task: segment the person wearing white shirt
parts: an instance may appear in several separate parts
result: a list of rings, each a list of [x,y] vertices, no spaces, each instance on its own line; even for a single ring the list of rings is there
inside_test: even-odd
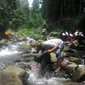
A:
[[[83,32],[80,31],[79,34],[79,36],[84,37]]]
[[[58,69],[54,72],[58,72],[61,68],[62,59],[63,59],[61,55],[61,53],[64,47],[64,44],[62,40],[60,39],[49,39],[51,40],[44,41],[42,46],[44,46],[41,48],[45,48],[44,51],[45,49],[48,53],[55,52],[56,54],[56,56],[58,60]]]

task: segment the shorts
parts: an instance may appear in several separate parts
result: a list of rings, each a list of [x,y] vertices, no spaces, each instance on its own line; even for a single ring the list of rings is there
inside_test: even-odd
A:
[[[60,44],[59,47],[56,52],[56,56],[58,59],[62,57],[61,54],[62,51],[64,47],[64,44]]]

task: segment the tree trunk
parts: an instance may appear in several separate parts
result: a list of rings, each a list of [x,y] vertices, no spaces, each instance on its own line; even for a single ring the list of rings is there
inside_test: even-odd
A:
[[[75,0],[73,0],[73,16],[75,16]]]
[[[79,11],[79,15],[82,15],[82,0],[80,0],[80,4]]]

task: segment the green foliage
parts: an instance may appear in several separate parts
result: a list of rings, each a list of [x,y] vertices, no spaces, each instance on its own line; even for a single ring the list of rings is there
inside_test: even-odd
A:
[[[33,29],[24,29],[20,28],[16,33],[16,34],[23,35],[29,35],[40,34],[41,31],[40,28],[36,29],[32,28]]]
[[[66,30],[70,31],[70,30],[74,31],[77,27],[79,20],[80,22],[80,17],[78,16],[76,17],[72,17],[64,18],[63,21],[62,26],[64,30]]]
[[[38,29],[38,30],[42,28],[42,27],[45,23],[45,21],[42,17],[41,13],[40,9],[41,10],[39,7],[39,0],[34,0],[33,3],[33,8],[30,9],[30,11],[28,5],[23,5],[23,2],[21,5],[19,1],[15,0],[0,0],[0,26],[5,26],[3,27],[7,29],[8,28],[14,29],[12,30],[18,31],[18,28],[21,27],[22,29],[25,28],[31,28],[29,29],[34,28],[35,30]],[[27,34],[29,34],[28,32]]]
[[[24,26],[25,27],[27,23],[28,25],[29,17],[29,10],[28,6],[20,5],[22,6],[18,6],[16,10],[14,11],[14,15],[15,14],[10,22],[11,29],[12,28],[15,30],[19,28],[17,27]]]
[[[45,20],[42,18],[41,14],[34,13],[32,17],[32,15],[31,13],[29,17],[30,21],[31,25],[32,23],[32,27],[36,29],[36,28],[41,27],[45,24]]]
[[[4,26],[7,27],[9,26],[9,23],[12,17],[10,17],[14,14],[13,11],[14,10],[16,9],[16,3],[15,5],[16,0],[0,0],[0,25],[2,26],[6,25]]]

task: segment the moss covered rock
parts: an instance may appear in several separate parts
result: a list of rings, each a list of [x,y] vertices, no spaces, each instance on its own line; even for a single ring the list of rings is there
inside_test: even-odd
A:
[[[18,51],[28,51],[26,50],[31,49],[31,47],[29,43],[26,43],[24,42],[18,46]]]
[[[85,79],[85,66],[81,65],[83,66],[79,66],[79,69],[78,67],[72,75],[72,80],[75,81],[84,81]]]
[[[15,73],[5,72],[1,71],[3,72],[0,72],[0,85],[23,85],[21,80],[20,79]]]
[[[57,62],[56,54],[52,52],[51,54],[50,52],[51,62]]]
[[[64,85],[79,85],[81,84],[70,82],[64,82]]]
[[[15,66],[9,66],[4,69],[2,70],[5,72],[13,73],[17,75],[18,76],[20,76],[23,72],[24,74],[25,70],[19,67]]]

